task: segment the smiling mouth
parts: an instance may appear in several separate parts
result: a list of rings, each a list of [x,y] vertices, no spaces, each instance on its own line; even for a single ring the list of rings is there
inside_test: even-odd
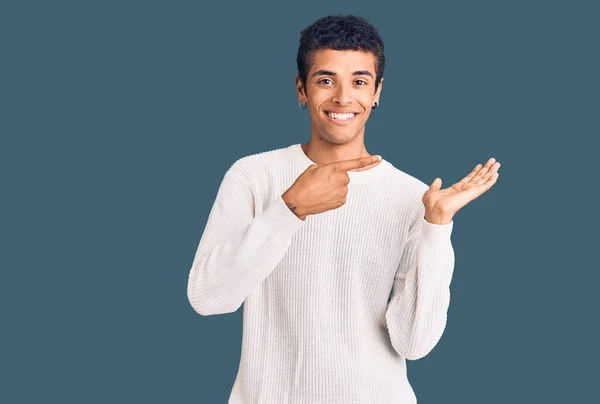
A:
[[[355,119],[358,114],[359,113],[351,113],[339,114],[326,111],[324,111],[328,119],[333,122],[339,124],[345,124],[351,122]]]

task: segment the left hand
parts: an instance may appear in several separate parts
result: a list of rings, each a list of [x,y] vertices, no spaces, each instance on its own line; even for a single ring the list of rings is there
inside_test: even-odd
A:
[[[496,182],[499,175],[498,170],[501,164],[491,157],[486,164],[482,168],[481,164],[477,164],[471,173],[466,176],[459,182],[446,189],[440,189],[442,182],[441,178],[436,178],[422,197],[422,201],[425,206],[425,220],[431,223],[438,224],[448,224],[452,221],[452,217],[463,207],[471,201],[475,199],[492,187]]]

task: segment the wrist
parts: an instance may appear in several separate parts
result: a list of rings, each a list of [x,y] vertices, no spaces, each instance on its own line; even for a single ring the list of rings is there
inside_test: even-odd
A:
[[[429,223],[442,225],[451,223],[453,218],[453,215],[449,215],[440,213],[432,213],[426,212],[424,216],[424,219]]]
[[[307,215],[307,214],[303,212],[299,208],[293,193],[288,190],[281,196],[286,205],[291,212],[295,214],[298,218],[304,221]]]

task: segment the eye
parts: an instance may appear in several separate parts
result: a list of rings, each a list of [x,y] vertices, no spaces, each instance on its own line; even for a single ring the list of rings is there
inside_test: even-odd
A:
[[[355,81],[357,82],[359,82],[364,83],[360,85],[363,86],[368,85],[368,83],[366,81],[359,79],[357,80]],[[327,81],[331,81],[331,79],[325,78],[326,79],[322,79],[317,82],[319,83],[321,83],[326,84],[322,82]]]

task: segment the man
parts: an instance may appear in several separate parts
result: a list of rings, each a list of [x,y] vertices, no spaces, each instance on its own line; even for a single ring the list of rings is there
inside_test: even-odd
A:
[[[321,18],[302,31],[298,53],[297,92],[301,108],[308,108],[311,121],[311,138],[309,142],[240,158],[225,174],[199,244],[189,276],[188,297],[193,308],[202,316],[234,312],[243,304],[243,342],[239,370],[229,398],[229,404],[258,404],[416,403],[416,397],[407,379],[406,359],[415,360],[427,355],[439,341],[446,325],[455,255],[450,241],[454,213],[487,190],[497,181],[499,164],[493,158],[447,189],[441,189],[441,178],[436,178],[430,186],[367,152],[364,142],[365,126],[372,109],[378,105],[382,88],[384,64],[383,42],[375,28],[360,16],[340,15]]]

